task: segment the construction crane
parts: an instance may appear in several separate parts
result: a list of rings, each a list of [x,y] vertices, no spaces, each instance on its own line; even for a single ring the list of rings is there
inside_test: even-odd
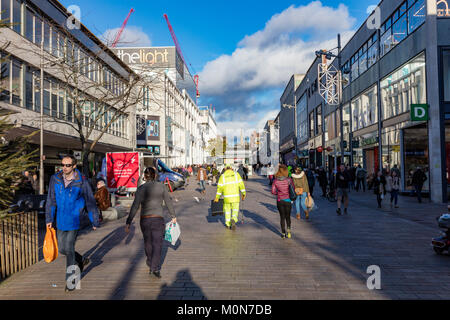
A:
[[[181,50],[181,48],[178,41],[173,28],[172,25],[171,25],[168,17],[167,14],[165,14],[163,15],[166,21],[173,40],[176,47],[176,49],[182,60],[185,65],[188,66],[188,65],[185,60]],[[196,86],[196,95],[198,99],[200,96],[198,85],[199,80],[199,76],[195,74],[194,79],[194,83]]]
[[[116,36],[114,41],[111,46],[111,48],[115,48],[126,25],[131,15],[134,11],[134,10],[132,7],[127,17],[123,23],[122,26]]]

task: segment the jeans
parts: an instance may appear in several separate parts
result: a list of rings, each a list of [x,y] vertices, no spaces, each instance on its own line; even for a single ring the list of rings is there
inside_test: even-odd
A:
[[[365,193],[365,182],[364,180],[366,179],[362,178],[357,178],[356,190],[359,191],[360,187],[361,184],[362,186],[362,188]]]
[[[140,220],[140,224],[141,230],[143,234],[145,251],[147,259],[146,262],[151,271],[159,271],[161,267],[160,265],[161,261],[162,248],[165,232],[165,223],[163,218],[154,217],[156,218],[146,218]]]
[[[59,253],[66,256],[66,281],[73,272],[68,273],[69,267],[76,265],[79,267],[81,266],[83,258],[79,253],[75,251],[75,244],[78,233],[78,230],[66,231],[57,230],[57,235],[58,247]]]
[[[395,200],[395,205],[397,205],[398,201],[399,190],[392,189],[391,194],[391,201],[390,199],[391,205],[394,200]]]
[[[414,185],[416,193],[418,198],[418,202],[421,203],[422,201],[421,195],[422,187],[424,186],[420,185]]]
[[[280,214],[280,220],[281,230],[284,235],[286,232],[285,226],[287,223],[287,228],[290,229],[291,227],[291,222],[290,215],[292,206],[291,202],[282,201],[278,201],[277,203],[277,207]]]
[[[205,181],[203,180],[198,181],[200,182],[200,188],[202,192],[205,191],[206,187],[205,189]]]
[[[301,195],[298,195],[295,201],[296,211],[297,214],[301,214],[303,211],[303,209],[301,205]]]

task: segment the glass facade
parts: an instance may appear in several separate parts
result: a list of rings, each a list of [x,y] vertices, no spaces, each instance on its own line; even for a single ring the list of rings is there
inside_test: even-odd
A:
[[[385,120],[409,111],[411,104],[415,104],[426,103],[425,53],[423,53],[418,56],[395,71],[381,81],[381,89],[382,119]]]
[[[449,102],[450,102],[450,50],[444,50],[443,53],[443,79],[444,97],[444,101]]]
[[[354,98],[351,103],[352,121],[352,130],[353,132],[367,127],[376,123],[378,119],[377,94],[377,89],[376,85],[366,91],[362,94]]]
[[[298,133],[297,131],[298,143],[300,144],[308,140],[308,125],[307,102],[307,98],[306,94],[303,94],[299,101],[297,103],[297,117],[298,129],[297,127]]]

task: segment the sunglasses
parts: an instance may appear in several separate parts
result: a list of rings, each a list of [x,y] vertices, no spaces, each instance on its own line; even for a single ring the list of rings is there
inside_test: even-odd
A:
[[[68,168],[73,167],[73,164],[62,164],[63,167],[67,167]]]

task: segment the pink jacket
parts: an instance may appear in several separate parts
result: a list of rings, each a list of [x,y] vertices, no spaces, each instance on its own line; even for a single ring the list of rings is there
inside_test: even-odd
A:
[[[294,186],[293,182],[291,178],[280,177],[275,179],[272,185],[272,194],[277,195],[277,201],[281,201],[286,199],[290,199],[289,194],[289,187],[290,183],[293,187]]]

